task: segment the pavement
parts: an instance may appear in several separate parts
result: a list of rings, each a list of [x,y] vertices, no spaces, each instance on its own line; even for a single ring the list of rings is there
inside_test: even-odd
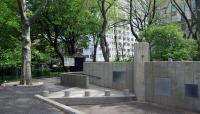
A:
[[[40,94],[45,90],[49,90],[51,93],[60,91],[69,88],[59,85],[60,79],[58,78],[45,78],[47,79],[34,80],[37,82],[39,81],[44,82],[44,85],[28,87],[20,86],[7,86],[6,88],[0,89],[0,114],[63,114],[65,113],[55,108],[54,107],[43,102],[34,97],[35,94]],[[192,112],[178,109],[163,107],[159,105],[148,104],[144,103],[133,102],[130,102],[126,103],[111,104],[95,105],[85,105],[69,106],[75,109],[79,110],[87,114],[200,114],[198,113]]]
[[[35,94],[41,94],[43,90],[48,90],[51,92],[59,91],[65,89],[66,89],[66,87],[60,86],[59,83],[59,78],[54,78],[50,79],[43,79],[39,80],[40,81],[44,82],[44,85],[38,86],[27,87],[9,86],[5,87],[7,88],[0,89],[0,114],[64,114],[63,112],[47,104],[42,102],[34,97]],[[38,80],[34,80],[37,81],[38,81]]]
[[[106,104],[100,105],[86,105],[70,106],[73,108],[83,112],[87,114],[200,114],[198,113],[192,112],[179,109],[170,108],[157,105],[153,104],[142,103],[134,102],[127,102],[129,103],[124,103],[110,104],[104,105]]]

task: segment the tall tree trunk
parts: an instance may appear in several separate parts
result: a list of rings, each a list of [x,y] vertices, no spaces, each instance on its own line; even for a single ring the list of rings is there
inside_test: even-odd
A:
[[[20,12],[22,27],[22,58],[22,71],[20,79],[20,84],[23,85],[30,85],[32,84],[31,79],[32,79],[31,72],[31,46],[30,29],[30,25],[36,18],[41,12],[44,7],[47,3],[47,0],[42,0],[41,4],[31,17],[27,17],[27,5],[26,7],[27,1],[25,0],[17,0]]]
[[[130,11],[129,18],[129,22],[131,30],[132,35],[135,37],[138,42],[140,41],[139,37],[135,31],[134,28],[133,21],[132,23],[133,19],[133,0],[130,0],[130,5],[129,9],[130,7],[129,11],[130,9],[129,13]]]
[[[22,73],[20,84],[23,85],[30,85],[32,84],[31,79],[32,79],[31,74],[31,46],[30,31],[30,25],[29,21],[25,20],[23,20],[22,25],[22,71],[21,75]]]
[[[102,50],[102,52],[105,62],[109,62],[110,52],[108,44],[106,38],[107,22],[107,13],[109,9],[114,4],[109,3],[109,5],[106,9],[106,3],[109,1],[103,0],[98,2],[101,4],[99,4],[101,11],[102,18],[103,20],[100,35],[99,33],[100,41],[100,46]]]
[[[97,46],[95,44],[93,52],[93,62],[94,62],[98,61],[96,60],[97,50]]]
[[[119,53],[118,45],[117,38],[117,29],[116,31],[117,28],[115,24],[114,27],[114,38],[116,51],[116,61],[119,61],[120,60]]]
[[[102,50],[102,52],[105,62],[109,62],[109,50],[106,46],[106,42],[105,44],[106,40],[106,36],[104,35],[100,35],[102,36],[100,40],[100,46]]]
[[[93,54],[93,62],[94,62],[98,61],[96,60],[97,50],[99,42],[99,39],[97,35],[93,35],[93,47],[94,45]]]

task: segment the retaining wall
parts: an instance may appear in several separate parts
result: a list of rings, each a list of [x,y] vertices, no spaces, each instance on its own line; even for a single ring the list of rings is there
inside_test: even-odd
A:
[[[175,107],[188,109],[193,110],[200,111],[200,62],[147,62],[146,61],[145,66],[146,96],[146,101],[161,104]]]
[[[110,88],[122,90],[123,89],[128,89],[133,92],[134,86],[134,69],[133,71],[134,64],[132,63],[122,62],[116,63],[112,62],[114,63],[99,62],[95,63],[91,62],[92,63],[88,62],[89,63],[84,63],[84,74],[85,74],[89,75],[90,79],[90,83],[101,86]]]
[[[84,88],[89,88],[89,81],[88,76],[84,75],[80,72],[81,73],[77,72],[78,73],[72,72],[74,73],[62,73],[61,76],[61,84],[67,86],[77,87]]]

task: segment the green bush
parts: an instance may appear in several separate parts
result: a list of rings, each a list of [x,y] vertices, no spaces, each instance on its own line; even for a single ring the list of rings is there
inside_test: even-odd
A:
[[[132,57],[127,57],[129,58],[125,58],[117,60],[118,59],[113,59],[112,62],[133,62],[134,58]]]
[[[140,38],[144,41],[148,42],[150,44],[151,56],[151,60],[158,60],[165,61],[169,59],[170,58],[177,61],[180,60],[193,60],[197,53],[197,44],[194,40],[190,39],[185,39],[183,38],[183,34],[176,25],[167,25],[165,26],[155,26],[146,28],[143,32],[140,33]]]
[[[50,75],[50,70],[48,68],[40,69],[42,68],[38,69],[40,68],[37,69],[33,68],[32,71],[32,75],[35,77],[48,76]]]

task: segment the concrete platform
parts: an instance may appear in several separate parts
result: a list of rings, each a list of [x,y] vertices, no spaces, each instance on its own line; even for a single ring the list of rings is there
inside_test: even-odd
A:
[[[70,96],[68,98],[84,97],[85,95],[85,91],[89,91],[90,93],[90,97],[101,97],[105,96],[105,90],[110,90],[111,92],[111,97],[124,96],[124,95],[123,91],[121,91],[113,89],[106,88],[93,85],[91,85],[90,84],[89,89],[86,89],[75,87],[63,90],[58,92],[50,93],[48,97],[49,98],[59,98],[64,97],[64,92],[66,91],[70,91]],[[135,96],[135,95],[130,93],[130,96]]]
[[[72,105],[90,105],[103,104],[107,104],[123,102],[135,101],[136,99],[135,95],[128,92],[127,94],[127,89],[125,92],[107,88],[97,86],[93,85],[91,85],[90,84],[89,89],[87,89],[75,87],[63,90],[58,92],[54,92],[49,94],[46,94],[46,91],[44,95],[47,98],[62,104],[71,106]],[[68,91],[67,96],[65,96],[65,92]],[[88,93],[85,93],[86,92]]]

